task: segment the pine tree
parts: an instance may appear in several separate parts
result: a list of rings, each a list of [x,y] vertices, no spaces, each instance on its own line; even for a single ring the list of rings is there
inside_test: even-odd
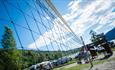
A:
[[[16,49],[16,45],[15,40],[13,36],[13,31],[12,33],[11,29],[6,26],[5,27],[5,32],[3,36],[1,37],[3,37],[2,41],[2,45],[4,49],[11,49],[9,48],[13,49]]]
[[[4,62],[1,64],[4,70],[20,70],[21,68],[21,66],[19,62],[19,56],[20,56],[19,52],[16,48],[16,44],[15,39],[14,39],[12,30],[6,26],[5,27],[5,31],[3,36],[2,37],[1,43],[3,48],[1,52],[0,50],[0,59]]]

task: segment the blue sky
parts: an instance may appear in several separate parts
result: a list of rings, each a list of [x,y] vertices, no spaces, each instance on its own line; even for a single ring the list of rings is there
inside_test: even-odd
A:
[[[72,29],[78,37],[83,36],[85,43],[90,43],[90,36],[89,34],[90,30],[93,30],[97,32],[98,33],[104,32],[105,33],[115,27],[115,3],[114,5],[115,1],[113,0],[51,0],[52,2],[58,10],[62,15],[64,19],[68,22],[68,24]],[[59,46],[60,45],[63,47],[59,47],[62,48],[64,50],[80,47],[81,46],[76,38],[69,32],[68,32],[66,27],[59,18],[55,18],[53,21],[48,15],[44,14],[45,17],[42,16],[42,21],[44,21],[44,25],[48,26],[46,27],[51,27],[51,29],[46,28],[42,25],[39,23],[38,23],[41,33],[40,35],[40,32],[38,30],[34,20],[26,15],[26,18],[32,30],[37,32],[39,34],[33,33],[35,40],[36,41],[34,42],[31,36],[30,31],[22,28],[23,27],[16,26],[17,29],[22,43],[25,49],[32,49],[36,50],[36,48],[35,43],[36,42],[37,43],[37,47],[41,49],[42,50],[47,50],[46,45],[46,44],[48,45],[48,49],[53,50],[51,46],[51,42],[56,50],[59,50],[59,48],[57,45],[55,41],[57,41]],[[15,23],[16,23],[27,28],[28,27],[24,19],[24,15],[23,17],[22,13],[12,6],[18,7],[16,3],[16,0],[6,0],[9,2],[8,4],[6,1],[5,3],[9,11],[11,16]],[[0,40],[2,36],[4,31],[4,25],[6,25],[10,27],[13,30],[15,39],[16,39],[18,49],[19,47],[20,49],[20,45],[16,35],[13,28],[12,24],[10,24],[8,16],[6,12],[2,3],[1,1],[0,4],[0,10],[2,10],[0,13],[0,19],[4,19],[5,20],[0,20]],[[35,8],[35,7],[32,0],[24,0],[26,1],[21,0],[17,0],[21,8],[25,13],[30,15],[30,16],[34,15],[37,20],[37,21],[41,22],[39,17],[38,17],[39,15],[36,10],[35,10],[26,4],[25,1],[29,3],[31,6]],[[54,23],[48,23],[45,18],[46,18]],[[13,5],[10,5],[10,4],[9,4],[10,2]],[[65,47],[64,45],[66,45],[66,49]],[[40,10],[39,6],[38,9]],[[49,8],[48,5],[47,7]],[[50,39],[52,40],[49,40]]]
[[[7,2],[4,2],[7,7],[10,14],[15,23],[25,27],[27,27],[27,24],[26,26],[25,22],[24,18],[22,14],[19,10],[15,9],[18,7],[16,3],[16,0],[7,0]],[[13,30],[17,45],[18,48],[20,48],[20,45],[15,32],[14,33],[14,29],[12,25],[9,20],[10,20],[4,7],[2,0],[0,2],[0,10],[2,10],[0,13],[0,20],[1,18],[0,23],[1,23],[0,26],[1,29],[0,30],[1,34],[0,32],[0,39],[2,39],[2,36],[4,32],[4,26],[8,26]],[[25,48],[26,49],[27,49],[26,47],[33,42],[33,40],[31,36],[30,31],[22,28],[23,27],[16,26],[16,27],[18,31],[18,33],[20,37],[22,43]],[[71,1],[68,0],[67,2],[58,0],[57,1],[53,0],[52,1],[52,3],[55,4],[61,13],[61,14],[65,14],[63,13],[67,11],[62,8],[67,8],[67,4]],[[32,16],[30,11],[29,10],[31,9],[30,6],[27,5],[23,0],[19,0],[19,1],[17,0],[20,6],[25,13],[26,11],[26,13],[31,15]],[[34,22],[31,18],[27,17],[26,17],[28,21],[31,26],[29,27],[33,28],[31,29],[37,32],[36,30],[37,28]],[[42,35],[45,31],[46,32],[45,28],[41,25],[39,24],[41,31]],[[30,5],[35,7],[33,4],[32,0],[26,0],[26,3],[27,1]],[[39,36],[41,35],[39,34],[37,34],[33,33],[36,40]],[[37,12],[33,10],[32,13],[33,11],[35,16]],[[45,48],[46,50],[46,47],[42,48],[44,49]],[[50,26],[50,24],[47,25]],[[64,4],[61,4],[62,3]]]

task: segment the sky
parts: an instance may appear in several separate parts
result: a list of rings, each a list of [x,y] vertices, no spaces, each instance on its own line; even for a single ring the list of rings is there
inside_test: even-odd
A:
[[[28,30],[18,26],[16,26],[19,36],[24,47],[24,49],[29,49],[36,50],[38,48],[41,50],[61,50],[59,49],[66,50],[76,48],[82,46],[80,39],[80,36],[82,36],[86,44],[90,43],[90,39],[91,35],[89,34],[91,30],[93,30],[98,33],[102,33],[102,32],[106,33],[113,28],[115,28],[115,0],[51,0],[51,1],[63,17],[67,22],[70,27],[75,33],[78,38],[77,38],[70,32],[68,32],[67,28],[58,17],[51,19],[51,16],[49,16],[46,14],[43,15],[46,17],[41,16],[42,18],[42,22],[39,16],[38,18],[39,15],[35,9],[34,11],[35,6],[32,0],[28,0],[22,1],[24,0],[7,0],[7,3],[5,0],[4,2],[8,9],[12,18],[15,23],[25,27],[28,28],[27,24],[23,15],[20,11],[15,8],[15,7],[19,7],[18,6],[16,1],[18,1],[19,6],[21,7],[22,11],[31,16],[34,15],[37,21],[39,21],[38,25],[40,29],[40,32],[38,29],[33,19],[26,15],[27,22],[29,23],[31,29],[38,33],[33,33],[33,35],[35,39],[35,41],[32,39],[31,32]],[[17,47],[18,48],[20,49],[21,46],[20,45],[17,37],[13,27],[9,20],[9,18],[3,4],[2,0],[0,0],[0,10],[2,10],[0,13],[0,39],[2,39],[2,36],[4,32],[4,26],[6,25],[8,26],[13,30],[15,39],[16,39]],[[43,22],[46,27],[44,27],[41,23]],[[33,7],[31,7],[26,4],[27,3],[28,3]],[[49,8],[51,12],[53,12],[48,6],[47,4],[48,10]],[[48,21],[46,20],[52,21],[49,24]],[[40,9],[40,7],[36,7],[38,8],[39,11]],[[59,44],[61,46],[63,47],[58,47]],[[37,46],[37,48],[36,49],[35,43]],[[39,14],[42,15],[43,13]],[[52,44],[53,46],[53,47],[51,46]],[[25,1],[27,2],[25,3]],[[47,20],[45,19],[47,18]],[[58,41],[58,44],[57,43]]]

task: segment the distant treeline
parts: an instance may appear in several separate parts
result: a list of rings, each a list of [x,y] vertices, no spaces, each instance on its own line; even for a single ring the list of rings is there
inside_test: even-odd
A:
[[[66,51],[59,51],[61,50],[55,51],[40,51],[30,50],[26,50],[20,49],[20,50],[16,48],[16,44],[15,40],[13,36],[13,32],[12,31],[9,27],[5,26],[4,36],[3,34],[1,42],[2,48],[0,48],[0,70],[21,70],[30,66],[34,64],[35,64],[45,61],[54,60],[60,58],[64,56],[66,56],[70,54],[70,55],[74,53],[78,52],[79,49],[75,49]]]
[[[80,48],[72,50],[66,51],[42,51],[28,50],[21,50],[15,49],[15,52],[13,53],[19,53],[13,56],[13,57],[17,59],[18,60],[14,60],[19,62],[17,63],[21,65],[17,65],[22,67],[20,68],[22,69],[26,68],[34,64],[36,64],[44,61],[55,60],[62,57],[70,55],[79,51],[77,50]],[[12,51],[12,49],[2,49],[4,48],[0,49],[0,59],[1,61],[0,62],[2,61],[4,63],[0,63],[0,65],[0,69],[4,69],[1,67],[7,67],[8,65],[11,67],[13,67],[9,65],[11,63],[7,61],[9,60],[9,61],[14,59],[9,58],[11,57],[7,55],[10,55],[10,51]],[[6,66],[3,66],[4,65]]]

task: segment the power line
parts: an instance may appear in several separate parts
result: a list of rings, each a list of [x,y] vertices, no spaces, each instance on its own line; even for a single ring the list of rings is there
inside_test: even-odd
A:
[[[11,3],[7,1],[5,2],[19,11],[19,12],[23,12],[25,15],[26,16],[34,20],[34,18],[28,14],[24,12],[22,11],[24,10],[21,10],[17,7]],[[44,27],[50,29],[45,25],[43,25]],[[36,21],[42,25],[37,19]],[[25,0],[24,2],[26,2]],[[30,5],[29,4],[29,6],[30,6]],[[32,6],[32,8],[33,8],[33,7]],[[35,11],[35,8],[34,9]]]
[[[38,5],[43,5],[39,3],[41,2],[39,1],[37,1]],[[40,6],[43,10],[45,6],[45,5],[44,6]],[[44,12],[49,12],[48,11],[48,8],[47,11]],[[51,16],[52,15],[48,16],[51,17]],[[68,46],[64,47],[67,49],[66,47]],[[54,21],[53,19],[52,21]],[[49,13],[47,13],[47,14],[48,14]],[[58,28],[58,27],[57,26],[57,28]],[[58,30],[59,32],[59,29]],[[61,37],[61,36],[60,35],[60,37]],[[61,43],[61,40],[60,41]],[[65,46],[65,45],[64,44],[64,46]],[[76,45],[75,44],[75,46],[76,46]]]
[[[53,22],[55,18],[56,20],[56,17],[51,13],[53,12],[50,12],[48,8],[43,4],[45,3],[41,3],[39,2],[41,1],[37,0],[38,6],[40,4],[42,6],[40,6],[51,18]],[[62,26],[60,21],[58,19],[58,24]],[[71,33],[70,30],[68,31],[69,30],[65,27],[62,28],[64,28],[69,32]],[[72,40],[77,41],[75,39]],[[71,34],[75,35],[73,33]],[[44,1],[45,1],[46,0],[44,0]],[[49,6],[49,5],[48,4],[48,6]],[[74,36],[74,37],[75,37],[76,36]]]
[[[11,17],[6,5],[5,4],[3,0],[2,1],[3,5],[5,9],[10,20],[10,23],[12,23],[16,34],[17,36],[22,49],[22,56],[24,53],[23,52],[24,48],[21,41],[18,33],[13,20]],[[23,59],[22,57],[22,61],[23,63]]]
[[[28,27],[31,34],[32,38],[35,43],[36,48],[39,52],[40,51],[37,46],[33,33],[31,30],[30,26],[27,19],[20,6],[17,0],[16,1],[16,3],[19,9],[23,16]]]
[[[23,26],[15,23],[15,25],[19,26],[25,29],[30,30],[35,33],[38,34],[40,34],[38,32],[34,31],[33,30]],[[17,7],[16,7],[12,4],[10,2],[11,5],[20,11],[23,11],[21,10]],[[28,17],[32,17],[30,18],[35,19],[31,16]],[[42,25],[45,27],[46,27],[46,25]],[[33,8],[33,7],[32,6],[32,8]],[[35,8],[34,7],[34,9],[35,9]],[[45,10],[45,12],[46,12],[46,11]],[[24,12],[24,14],[25,14],[25,13]],[[26,13],[26,15],[27,15],[27,14]],[[50,27],[50,29],[51,29],[51,28]]]
[[[62,44],[60,44],[60,46],[58,45],[58,48],[61,50],[61,49],[64,50],[62,47]],[[39,1],[39,4],[37,5],[42,6],[42,4],[40,3],[40,1]],[[41,10],[43,14],[42,8]],[[56,39],[55,41],[57,45]],[[49,24],[49,21],[47,20]],[[52,32],[53,33],[52,29],[51,29]],[[53,37],[54,35],[52,34]],[[45,7],[45,6],[44,7]],[[49,16],[50,17],[50,16]],[[47,18],[46,19],[47,19]],[[58,35],[58,34],[57,34]],[[61,41],[61,40],[60,40]],[[61,52],[62,52],[62,51]]]
[[[76,35],[74,32],[69,26],[65,20],[57,10],[54,5],[49,1],[51,0],[45,0],[50,7],[54,12],[62,21],[66,26],[72,33],[75,37],[77,39],[80,41],[80,40]]]
[[[2,1],[3,5],[5,9],[10,20],[9,19],[10,23],[12,23],[17,36],[20,44],[22,49],[23,47],[23,46],[18,33],[13,21],[7,8],[3,0]]]
[[[6,1],[7,3],[10,4],[12,7],[15,7],[16,9],[19,10],[20,12],[23,12],[26,18],[26,16],[29,16],[31,18],[34,19],[35,21],[36,21],[36,23],[38,23],[38,21],[37,20],[35,20],[35,18],[33,16],[31,16],[23,12],[23,10],[21,10],[19,7],[17,7],[10,3],[10,2]],[[32,33],[40,34],[37,32],[29,28],[23,26],[16,23],[12,23],[20,27],[28,30],[31,31]],[[45,11],[48,10],[45,6],[42,6],[42,4],[40,5],[40,7],[45,7],[45,9],[43,9],[45,13],[49,14]],[[50,15],[49,15],[50,17],[53,16],[52,19],[55,17],[51,14],[51,12],[49,11],[50,12]],[[41,25],[43,25],[46,28],[46,25],[41,23]],[[33,8],[37,11],[35,8],[31,6]],[[58,28],[58,31],[60,32],[59,28]],[[60,37],[62,37],[62,35],[60,35]],[[50,28],[48,27],[49,29],[51,29],[51,27]],[[55,40],[56,43],[58,42]],[[52,40],[49,38],[49,40]],[[42,15],[43,17],[44,15]],[[61,42],[61,39],[60,42]],[[42,12],[42,13],[44,13]],[[50,21],[51,22],[51,20]],[[47,31],[47,29],[46,30]],[[26,1],[25,1],[26,2]],[[28,4],[29,5],[29,4]],[[40,9],[41,9],[41,8]],[[46,10],[45,9],[46,9]],[[41,14],[40,14],[41,15]],[[7,20],[6,21],[7,21]],[[49,21],[48,21],[49,22]],[[39,22],[40,23],[40,22]],[[57,34],[58,34],[58,33]],[[59,35],[58,35],[59,36]],[[34,36],[33,36],[34,37]],[[64,39],[64,38],[63,38]],[[35,41],[35,40],[34,40]]]

